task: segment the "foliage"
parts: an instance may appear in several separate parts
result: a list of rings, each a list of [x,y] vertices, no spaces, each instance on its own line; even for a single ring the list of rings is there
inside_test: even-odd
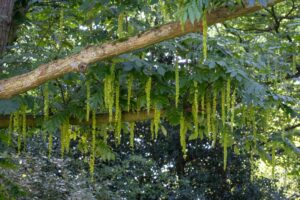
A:
[[[275,7],[267,8],[258,13],[206,28],[207,21],[206,14],[215,9],[225,6],[233,9],[237,6],[244,6],[243,1],[187,0],[149,1],[108,1],[82,0],[65,2],[28,1],[29,10],[25,20],[18,31],[18,39],[0,60],[0,78],[2,79],[30,71],[44,63],[74,54],[80,50],[94,44],[99,44],[113,40],[126,41],[126,37],[140,33],[150,28],[178,19],[184,24],[188,19],[193,23],[202,20],[203,28],[203,37],[194,33],[169,41],[165,41],[149,47],[92,64],[86,74],[72,73],[48,82],[43,86],[27,92],[9,100],[0,100],[0,114],[11,115],[10,126],[5,132],[14,147],[17,143],[19,151],[28,149],[27,136],[39,132],[37,128],[41,127],[50,160],[53,149],[57,149],[53,143],[54,139],[60,138],[61,154],[68,157],[76,146],[79,154],[83,155],[89,160],[90,174],[97,171],[95,158],[105,161],[119,159],[112,152],[112,145],[122,145],[129,130],[131,149],[138,149],[141,145],[132,142],[139,136],[139,130],[132,131],[135,125],[122,122],[123,110],[136,114],[146,110],[148,116],[153,109],[154,117],[151,128],[153,140],[157,142],[164,141],[160,135],[169,135],[169,131],[162,124],[162,118],[175,128],[180,125],[177,140],[180,156],[189,159],[191,145],[200,140],[210,148],[215,147],[216,152],[223,148],[222,158],[215,159],[223,165],[218,173],[226,173],[231,167],[232,151],[254,158],[258,157],[276,169],[276,165],[284,165],[279,161],[289,157],[293,160],[299,159],[299,121],[300,112],[299,63],[299,29],[297,15],[300,6],[299,2],[290,0]],[[150,173],[154,163],[149,163],[143,158],[133,156],[127,160],[117,161],[126,166],[136,162]],[[30,128],[26,126],[25,115],[44,116],[42,121],[37,121],[37,127]],[[108,124],[100,125],[95,122],[95,116],[108,113]],[[92,122],[92,127],[84,125],[71,125],[73,120]],[[184,186],[193,187],[182,178],[177,191],[184,192]],[[151,183],[162,194],[170,195],[164,187]],[[160,181],[170,183],[164,173],[160,172]],[[299,168],[293,167],[290,173],[299,174]],[[109,133],[113,133],[112,143],[107,141]],[[266,6],[267,1],[259,0],[261,6]],[[253,186],[249,182],[245,194]],[[247,4],[252,5],[257,1],[249,0]],[[138,183],[132,183],[132,188],[138,187]],[[186,172],[176,171],[178,176]],[[207,194],[204,190],[196,194]],[[124,173],[123,169],[118,173]]]

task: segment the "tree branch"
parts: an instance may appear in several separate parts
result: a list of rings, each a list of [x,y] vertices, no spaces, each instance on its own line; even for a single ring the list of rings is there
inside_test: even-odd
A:
[[[160,42],[166,40],[181,36],[193,32],[202,31],[202,25],[200,21],[193,26],[189,20],[182,29],[180,22],[175,22],[160,26],[160,27],[152,29],[141,34],[131,37],[124,41],[109,42],[99,45],[92,46],[82,50],[80,53],[42,65],[36,69],[30,72],[3,80],[0,80],[0,99],[6,99],[34,88],[46,82],[46,81],[54,79],[67,73],[79,71],[84,71],[87,65],[99,61],[115,56],[146,47]],[[262,6],[258,4],[254,6],[239,7],[234,10],[224,7],[211,12],[207,17],[207,24],[211,25],[249,14],[262,9]],[[269,2],[268,6],[272,6],[284,0],[274,0]]]
[[[133,112],[123,112],[122,115],[122,121],[125,122],[146,121],[144,120],[152,119],[154,116],[154,110],[151,110],[148,115],[147,111]],[[27,127],[38,127],[42,125],[43,123],[44,117],[42,116],[38,116],[34,117],[33,115],[27,115],[26,118],[26,123]],[[106,124],[110,123],[109,120],[109,115],[106,113],[102,114],[97,114],[96,117],[96,123],[97,125],[102,124]],[[1,116],[0,117],[0,128],[7,128],[9,125],[10,116],[8,115],[3,115]],[[71,118],[70,120],[70,124],[73,125],[91,125],[92,121],[79,120],[75,118]],[[161,117],[164,117],[165,113],[165,111],[161,110]],[[115,122],[113,117],[113,122]]]

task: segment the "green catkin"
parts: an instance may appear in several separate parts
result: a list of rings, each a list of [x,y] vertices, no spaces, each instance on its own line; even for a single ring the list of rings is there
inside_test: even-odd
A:
[[[275,167],[276,163],[275,156],[275,145],[273,141],[272,146],[272,176],[274,180],[275,176]]]
[[[211,134],[210,136],[211,132],[211,104],[210,99],[210,95],[207,91],[206,96],[206,119],[207,133],[207,137],[210,138],[211,138]]]
[[[117,122],[119,117],[120,107],[120,101],[119,103],[120,95],[120,88],[119,81],[117,78],[115,88],[115,121]]]
[[[26,142],[27,138],[26,125],[27,127],[26,122],[26,106],[23,106],[22,109],[22,131],[23,141],[24,149],[26,149],[27,144]]]
[[[110,69],[110,75],[107,75],[104,80],[104,102],[105,108],[107,108],[109,112],[109,122],[112,122],[113,114],[114,96],[114,88],[115,70],[115,64],[113,64]]]
[[[175,69],[175,104],[177,109],[178,105],[180,91],[179,80],[179,71],[178,60],[176,60]]]
[[[203,28],[203,54],[204,62],[207,58],[207,28],[208,30],[207,23],[206,14],[207,16],[207,12],[206,8],[203,12],[202,22]]]
[[[225,100],[226,96],[226,91],[224,86],[221,91],[221,112],[222,126],[225,127],[226,115],[226,108],[225,104],[226,98]]]
[[[116,124],[116,131],[115,129],[116,135],[116,142],[118,146],[121,142],[121,129],[122,123],[121,119],[122,121],[121,109],[118,113],[118,118]]]
[[[151,139],[154,140],[154,120],[151,120],[150,125],[150,127]]]
[[[115,134],[116,143],[119,145],[121,142],[121,114],[120,101],[119,103],[120,97],[120,90],[119,79],[118,77],[116,81],[115,94],[115,119],[116,127]]]
[[[127,100],[127,110],[129,113],[130,109],[130,104],[132,93],[133,77],[132,73],[131,75],[130,73],[127,80],[127,95],[128,93]]]
[[[226,89],[226,99],[227,113],[229,116],[231,104],[230,97],[231,89],[230,91],[231,85],[231,79],[229,79],[227,80]]]
[[[111,76],[110,75],[109,84],[109,98],[108,96],[109,100],[108,104],[109,114],[109,122],[112,122],[113,112],[114,97],[113,82],[114,82]]]
[[[8,146],[12,145],[11,144],[11,140],[13,129],[13,114],[10,114],[9,126],[8,131]]]
[[[217,100],[217,91],[215,88],[213,91],[213,95],[212,110],[212,114],[211,118],[212,116],[211,120],[212,126],[213,141],[212,146],[214,147],[216,143],[217,137],[216,122],[216,116]]]
[[[49,116],[49,84],[47,83],[45,83],[44,90],[44,120],[48,120]]]
[[[228,143],[227,145],[228,141],[228,137],[226,128],[224,129],[223,140],[223,160],[224,158],[223,163],[223,168],[225,172],[227,165],[227,149]]]
[[[160,117],[161,113],[159,108],[156,106],[155,105],[154,116],[154,127],[155,139],[157,139],[158,135],[159,128],[160,124]]]
[[[65,125],[66,127],[65,126],[66,135],[65,133],[66,137],[65,144],[65,149],[66,153],[69,153],[70,145],[70,141],[71,131],[69,122],[69,118],[68,118]]]
[[[167,2],[163,1],[160,0],[159,2],[159,6],[161,9],[161,11],[164,21],[167,21],[168,19],[168,11]]]
[[[86,83],[86,119],[87,123],[89,121],[90,113],[90,83],[88,80]]]
[[[68,153],[69,151],[70,142],[70,138],[71,130],[69,126],[70,126],[69,122],[69,118],[67,118],[63,123],[61,126],[61,155],[63,159],[63,157],[65,152]]]
[[[63,123],[60,128],[60,132],[61,136],[60,141],[61,149],[60,147],[61,154],[62,159],[64,156],[65,142],[65,123]]]
[[[199,129],[198,128],[198,112],[199,108],[198,101],[198,84],[195,80],[194,82],[194,96],[193,100],[192,111],[194,126],[194,134],[198,136]]]
[[[180,142],[182,150],[184,160],[185,159],[186,159],[187,154],[186,143],[186,134],[187,128],[185,123],[185,119],[183,113],[184,112],[181,112],[180,121]]]
[[[48,159],[50,159],[52,151],[53,141],[53,136],[51,132],[50,132],[48,136]]]
[[[151,89],[152,79],[153,78],[149,77],[146,84],[145,89],[146,96],[147,112],[149,115],[151,103]]]
[[[236,93],[236,89],[234,89],[232,94],[231,101],[231,113],[230,117],[231,121],[230,119],[231,128],[231,132],[233,132],[234,125],[235,109],[235,103]]]
[[[204,117],[205,107],[205,97],[204,92],[201,96],[201,120],[202,124],[204,121],[205,115]],[[204,135],[203,134],[203,130],[201,130],[200,133],[200,139],[203,140]]]
[[[90,160],[89,164],[90,170],[91,179],[93,182],[94,175],[94,171],[95,155],[96,139],[96,112],[94,109],[92,112],[92,143],[91,147]]]
[[[117,34],[119,38],[120,38],[124,37],[124,32],[123,27],[124,15],[125,17],[124,12],[121,12],[118,17],[118,25]]]
[[[130,122],[130,147],[133,151],[134,147],[134,134],[135,122]]]

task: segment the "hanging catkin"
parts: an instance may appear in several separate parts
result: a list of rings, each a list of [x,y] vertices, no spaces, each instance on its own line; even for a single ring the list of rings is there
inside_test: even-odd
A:
[[[186,135],[187,127],[186,129],[185,119],[183,113],[184,112],[181,112],[180,121],[180,142],[182,150],[184,160],[185,159],[186,159],[187,154],[186,145]]]
[[[90,170],[91,179],[93,180],[94,175],[94,171],[95,155],[96,139],[96,112],[94,109],[92,112],[92,143],[91,147],[90,160],[89,164]]]
[[[153,78],[149,77],[146,84],[145,89],[146,96],[147,112],[149,115],[151,103],[151,89],[152,79]]]
[[[86,119],[87,123],[89,121],[90,113],[90,81],[87,81],[86,84]]]
[[[224,87],[222,87],[221,94],[221,113],[222,125],[223,129],[225,127],[226,115],[226,109],[225,111],[226,107],[225,104],[226,98],[225,100],[226,96],[226,88]]]
[[[216,122],[216,116],[217,100],[217,91],[214,87],[213,91],[213,95],[212,110],[212,114],[211,118],[212,128],[213,140],[213,144],[212,142],[213,147],[215,146],[217,138]]]
[[[53,136],[51,131],[48,136],[48,159],[50,159],[52,151],[53,141]]]
[[[134,134],[135,122],[130,122],[130,147],[133,151],[134,147]]]
[[[69,152],[70,138],[70,133],[71,135],[70,131],[71,131],[69,126],[70,126],[69,122],[69,118],[65,119],[65,120],[61,126],[60,130],[61,132],[61,155],[63,159],[63,157],[65,152],[67,153]]]
[[[211,132],[211,103],[210,94],[208,91],[206,94],[206,121],[207,133],[207,137],[211,139],[211,134],[210,136]]]
[[[124,12],[121,12],[118,17],[118,25],[117,34],[119,38],[120,38],[124,37],[124,32],[123,27],[124,15],[125,17]]]
[[[158,132],[160,124],[160,117],[161,113],[160,110],[156,104],[154,112],[154,128],[155,138],[156,140],[158,136]]]
[[[204,126],[205,113],[204,115],[205,111],[205,96],[204,91],[201,95],[201,122]],[[204,136],[203,132],[204,130],[201,129],[200,134],[200,138],[202,141]]]
[[[227,147],[228,139],[227,130],[226,128],[222,130],[224,131],[223,135],[223,168],[225,172],[227,165]]]
[[[231,122],[231,132],[233,132],[234,124],[235,110],[235,103],[236,93],[236,89],[234,89],[232,94],[231,101],[231,116],[230,114],[231,120],[230,120]]]
[[[230,77],[227,81],[226,88],[226,100],[227,114],[228,115],[230,114],[231,102],[230,98],[231,90],[231,80]]]
[[[120,95],[120,91],[119,78],[116,79],[115,88],[115,121],[117,122],[119,117],[120,107],[120,101],[119,103]]]
[[[178,105],[180,91],[179,78],[179,71],[178,60],[176,60],[175,69],[175,104],[177,109]]]
[[[206,8],[203,12],[202,20],[203,32],[203,56],[204,62],[207,58],[207,28],[208,30],[207,24],[207,20],[206,18],[207,12]]]
[[[109,122],[112,122],[113,114],[114,96],[114,88],[115,70],[115,64],[113,63],[110,69],[110,75],[106,75],[105,79],[104,80],[104,104],[106,109],[108,109],[109,113]]]
[[[131,74],[129,74],[127,80],[127,95],[128,93],[127,100],[127,112],[131,111],[130,110],[130,104],[132,93],[133,77],[133,75]]]
[[[61,150],[60,148],[61,154],[62,159],[64,157],[65,143],[65,123],[63,123],[60,127],[60,142]]]
[[[116,139],[116,143],[118,146],[121,142],[121,133],[122,123],[121,119],[122,121],[121,109],[119,113],[118,111],[119,115],[118,113],[118,120],[117,118],[115,133],[116,133],[115,137]]]
[[[27,138],[26,125],[27,127],[26,122],[26,106],[22,106],[22,111],[21,109],[22,115],[22,133],[23,141],[24,149],[26,149],[27,144],[26,142]]]
[[[198,138],[198,112],[199,108],[198,101],[198,84],[195,80],[194,82],[194,95],[192,109],[193,120],[194,126],[194,133]]]
[[[65,126],[66,132],[65,137],[66,135],[65,144],[65,149],[66,153],[69,153],[70,145],[70,141],[71,131],[70,127],[69,118],[67,118]]]

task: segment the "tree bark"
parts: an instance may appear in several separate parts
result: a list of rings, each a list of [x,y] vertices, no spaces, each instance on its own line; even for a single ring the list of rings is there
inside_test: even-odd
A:
[[[6,49],[9,39],[10,31],[12,27],[12,18],[13,14],[14,0],[0,0],[0,57]]]
[[[146,112],[148,111],[132,112],[123,112],[122,115],[122,122],[130,122],[143,121],[154,118],[154,112],[153,110],[148,113]],[[43,124],[44,116],[38,116],[34,117],[33,115],[27,115],[26,118],[26,123],[27,127],[39,127]],[[106,112],[102,114],[97,114],[96,117],[96,124],[106,124],[110,123],[109,120],[109,116]],[[0,115],[0,128],[6,128],[9,126],[10,120],[10,116],[8,115]],[[70,124],[73,125],[92,125],[92,120],[88,121],[75,119],[76,118],[71,118],[70,120]],[[161,111],[161,117],[164,117],[165,113],[164,111]],[[112,122],[114,124],[115,120],[114,117]]]
[[[36,69],[30,72],[10,78],[2,80],[0,80],[0,99],[6,99],[34,88],[48,81],[56,78],[70,72],[80,71],[84,71],[87,65],[99,61],[115,56],[126,53],[152,45],[160,42],[166,40],[185,35],[191,32],[202,31],[202,23],[198,22],[193,25],[188,21],[182,30],[181,22],[175,22],[160,26],[160,27],[152,29],[141,34],[131,37],[124,41],[119,41],[105,43],[101,45],[97,45],[89,47],[81,51],[80,53],[42,65]],[[223,7],[209,13],[207,17],[207,24],[211,25],[242,16],[262,9],[262,6],[258,5],[253,5],[255,6],[238,7],[234,10]],[[284,0],[275,0],[273,1],[269,1],[268,6],[272,6]]]

